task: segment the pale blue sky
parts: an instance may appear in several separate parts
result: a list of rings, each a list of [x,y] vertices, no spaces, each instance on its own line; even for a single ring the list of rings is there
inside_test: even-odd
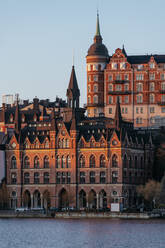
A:
[[[56,95],[65,98],[67,88],[70,76],[72,63],[73,49],[75,54],[75,66],[78,82],[81,92],[81,104],[86,102],[86,71],[85,58],[88,48],[92,43],[96,25],[96,10],[98,5],[99,11],[101,32],[104,44],[107,46],[110,55],[119,47],[124,43],[128,54],[165,54],[165,0],[80,0],[0,0],[0,95],[19,93],[21,98],[30,99],[34,97],[55,99]]]

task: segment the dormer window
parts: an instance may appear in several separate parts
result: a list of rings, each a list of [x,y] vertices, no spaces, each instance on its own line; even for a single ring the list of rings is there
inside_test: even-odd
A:
[[[126,64],[127,63],[124,62],[120,63],[120,69],[126,69]]]
[[[117,69],[117,63],[112,63],[112,69]]]
[[[154,69],[155,68],[155,64],[154,63],[150,63],[150,69]]]

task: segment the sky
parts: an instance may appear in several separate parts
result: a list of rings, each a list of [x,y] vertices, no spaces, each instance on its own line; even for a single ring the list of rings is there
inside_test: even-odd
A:
[[[12,94],[19,93],[21,99],[32,99],[36,96],[41,99],[46,99],[55,100],[56,96],[66,99],[66,91],[69,82],[74,55],[74,63],[79,87],[81,94],[81,107],[86,101],[86,57],[88,49],[93,42],[93,38],[96,30],[96,19],[97,9],[99,10],[100,26],[103,42],[108,49],[110,56],[114,53],[116,49],[124,44],[127,54],[165,54],[165,0],[55,0],[0,0],[0,104],[2,94]]]

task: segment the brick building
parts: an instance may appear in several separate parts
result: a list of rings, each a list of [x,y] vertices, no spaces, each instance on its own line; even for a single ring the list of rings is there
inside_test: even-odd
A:
[[[104,113],[106,117],[114,118],[117,98],[118,96],[120,100],[121,108],[123,118],[134,123],[134,127],[156,128],[165,125],[165,55],[127,55],[124,45],[122,49],[118,48],[112,56],[109,56],[107,48],[102,42],[102,37],[100,33],[99,18],[97,14],[96,33],[94,37],[94,42],[90,47],[86,56],[87,70],[87,109],[89,117],[97,116],[101,113]]]
[[[5,155],[4,163],[10,207],[25,206],[33,208],[44,207],[58,207],[75,206],[79,208],[87,207],[92,208],[101,208],[109,206],[114,202],[124,203],[124,207],[126,207],[138,204],[138,199],[136,193],[136,185],[143,184],[152,176],[153,152],[153,147],[151,135],[147,132],[139,132],[134,130],[133,123],[124,120],[122,116],[119,99],[113,108],[115,113],[113,118],[102,115],[93,117],[85,117],[85,109],[79,107],[79,101],[80,93],[73,65],[67,93],[67,102],[58,99],[54,102],[41,100],[34,98],[32,103],[25,101],[21,105],[18,100],[13,106],[9,106],[3,105],[0,111],[0,126],[5,135],[2,142],[4,147]],[[100,109],[102,107],[104,96],[100,96]],[[102,79],[104,76],[104,72],[99,72]]]

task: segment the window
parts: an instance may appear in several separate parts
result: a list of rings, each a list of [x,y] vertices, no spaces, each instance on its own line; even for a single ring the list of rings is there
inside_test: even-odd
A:
[[[108,91],[113,91],[113,85],[112,84],[108,84]]]
[[[127,91],[129,90],[129,85],[127,84],[124,85],[124,90]]]
[[[29,184],[30,182],[30,177],[29,173],[24,173],[24,184]]]
[[[165,102],[165,95],[162,95],[161,97],[161,101],[164,102]]]
[[[11,159],[11,169],[16,169],[17,167],[17,162],[15,157],[14,155]]]
[[[143,74],[136,74],[136,78],[137,82],[139,79],[140,81],[143,80]]]
[[[124,112],[124,108],[122,106],[122,110],[121,108],[122,111],[122,115]]]
[[[113,103],[113,98],[114,97],[110,96],[108,98],[108,103],[111,104]]]
[[[60,139],[58,141],[58,148],[62,148],[62,143]]]
[[[92,81],[91,80],[91,75],[88,75],[88,82]]]
[[[101,172],[100,173],[100,183],[102,184],[106,183],[106,175],[104,171],[103,171]]]
[[[137,83],[136,87],[138,92],[142,92],[143,90],[143,84],[141,83]]]
[[[126,80],[126,82],[129,78],[128,74],[125,74],[124,76],[124,80]]]
[[[98,92],[98,85],[96,83],[94,86],[94,92]]]
[[[92,92],[91,91],[91,88],[89,84],[88,86],[88,93]]]
[[[154,69],[155,68],[155,64],[154,63],[150,63],[149,67],[150,65],[150,69]]]
[[[66,175],[65,172],[62,172],[61,175],[62,184],[65,184]]]
[[[26,169],[30,167],[30,162],[28,157],[25,157],[24,162],[24,168]]]
[[[102,155],[100,157],[100,167],[104,168],[105,167],[106,159],[105,161],[105,157],[106,156]]]
[[[95,158],[92,154],[90,157],[89,164],[90,164],[90,168],[95,168]]]
[[[94,75],[93,78],[94,82],[97,82],[98,80],[98,75]]]
[[[133,158],[129,157],[129,168],[132,168],[132,159]]]
[[[140,108],[140,113],[143,113],[143,107]]]
[[[97,110],[98,109],[94,108],[94,115],[97,115]]]
[[[91,101],[91,96],[88,96],[88,102],[90,105]]]
[[[140,63],[137,67],[138,70],[142,70],[143,69],[143,65],[141,64]]]
[[[37,168],[35,169],[39,168],[39,158],[36,156],[34,159],[34,168]]]
[[[116,85],[116,91],[121,91],[122,90],[122,86],[119,84],[120,85]]]
[[[136,112],[138,115],[139,111],[139,108],[137,106],[136,108]]]
[[[155,75],[156,74],[152,73],[150,74],[149,75],[149,79],[151,80],[155,80]]]
[[[47,140],[45,143],[45,148],[49,148],[49,142]]]
[[[66,157],[62,156],[61,161],[61,168],[65,168],[65,158]]]
[[[66,168],[71,168],[71,160],[69,154],[66,158]]]
[[[165,107],[162,107],[161,110],[162,113],[165,113]]]
[[[165,83],[162,83],[161,86],[161,90],[165,90]]]
[[[118,96],[117,98],[116,96],[116,104],[118,99],[119,97],[119,103],[122,103],[122,96]]]
[[[80,183],[83,184],[85,183],[85,172],[80,172]]]
[[[155,102],[155,98],[154,94],[150,94],[149,99],[150,99],[150,103],[154,103]]]
[[[90,174],[90,183],[95,183],[95,172],[91,171]]]
[[[143,103],[143,95],[137,95],[137,103]]]
[[[142,118],[141,117],[137,117],[136,120],[136,124],[142,124]]]
[[[56,168],[60,168],[60,157],[58,155],[56,158]]]
[[[135,156],[135,169],[137,169],[138,163],[137,156]]]
[[[112,171],[112,183],[117,183],[118,181],[118,172],[116,171]]]
[[[154,91],[155,89],[155,85],[152,81],[152,83],[150,83],[149,88],[150,91]]]
[[[17,174],[16,173],[12,173],[11,176],[11,184],[16,184],[17,182]]]
[[[113,79],[112,75],[109,75],[108,77],[108,81],[112,81]]]
[[[112,167],[118,167],[118,163],[117,159],[118,159],[115,153],[112,157]]]
[[[121,62],[120,65],[120,69],[125,69],[126,67],[126,63],[125,62]]]
[[[163,74],[165,73],[161,74],[161,80],[165,80],[165,74]]]
[[[123,166],[125,168],[127,168],[127,157],[128,156],[124,155]]]
[[[117,69],[118,66],[117,63],[112,63],[112,69]]]
[[[66,183],[69,184],[71,183],[71,174],[72,173],[68,172],[66,174]]]
[[[49,168],[49,158],[50,157],[46,156],[44,158],[44,168]]]
[[[94,95],[94,103],[97,104],[98,102],[98,96],[96,95]]]
[[[112,114],[112,108],[109,108],[109,114]]]
[[[130,97],[126,96],[124,98],[124,103],[128,104],[129,102],[129,98]]]
[[[79,168],[84,168],[85,166],[85,159],[83,155],[81,155],[79,159]]]
[[[58,172],[56,174],[56,183],[59,184],[60,184],[61,178],[61,174],[62,173]]]
[[[119,74],[116,75],[116,80],[119,81],[121,80],[121,75]]]
[[[44,184],[49,184],[49,174],[50,173],[46,172],[44,174]]]
[[[34,184],[39,184],[40,182],[39,174],[40,173],[36,172],[34,174]]]
[[[128,112],[128,108],[126,106],[125,111],[126,115]]]
[[[65,148],[69,148],[69,140],[67,138],[65,141]]]

